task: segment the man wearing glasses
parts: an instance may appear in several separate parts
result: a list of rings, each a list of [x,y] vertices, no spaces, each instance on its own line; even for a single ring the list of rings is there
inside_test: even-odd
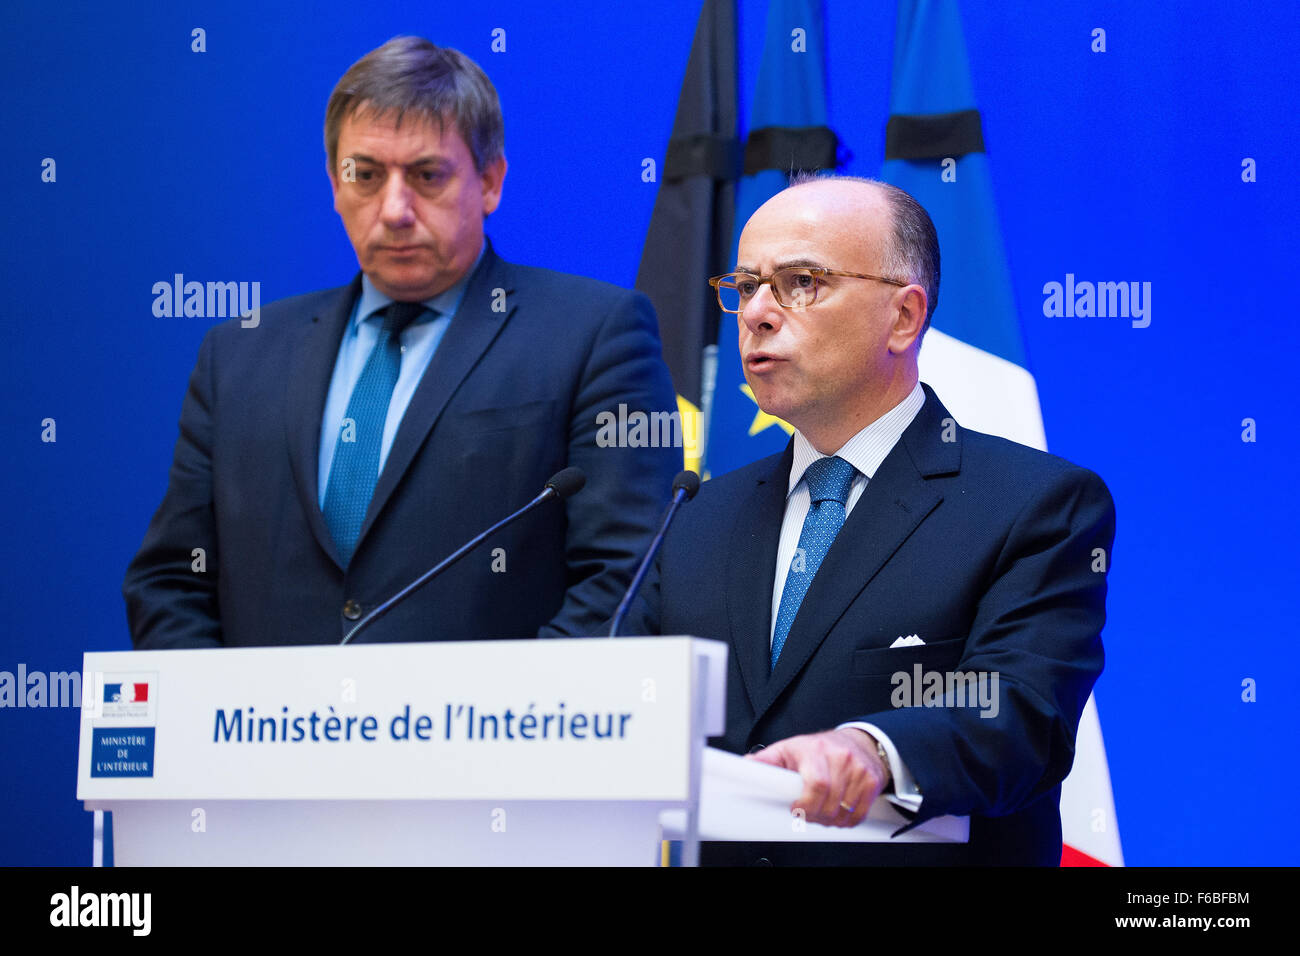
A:
[[[1058,864],[1061,852],[1059,786],[1071,766],[1077,724],[1103,662],[1100,638],[1115,511],[1099,477],[1052,455],[961,428],[918,374],[917,355],[939,295],[939,250],[930,216],[907,194],[887,184],[843,178],[802,180],[761,206],[741,233],[736,273],[712,279],[722,310],[736,314],[744,373],[761,408],[797,429],[786,451],[707,482],[671,531],[626,628],[628,633],[694,634],[730,643],[727,720],[721,747],[800,772],[805,789],[793,808],[809,821],[843,827],[857,825],[876,799],[888,799],[918,823],[941,814],[971,816],[968,844],[771,843],[706,845],[701,859],[710,863]]]

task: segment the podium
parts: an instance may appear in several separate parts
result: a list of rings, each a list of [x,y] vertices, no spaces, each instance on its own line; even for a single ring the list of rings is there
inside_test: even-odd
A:
[[[85,654],[77,795],[89,811],[112,811],[116,865],[657,865],[662,838],[683,841],[682,863],[697,863],[699,840],[783,841],[965,841],[969,821],[944,816],[899,836],[904,820],[882,799],[859,826],[849,830],[801,824],[788,810],[802,786],[796,774],[705,747],[706,738],[723,733],[727,645],[690,637],[497,641],[92,653]]]
[[[683,862],[694,861],[702,755],[706,738],[723,732],[727,648],[720,642],[683,637],[498,641],[86,653],[77,794],[88,810],[112,811],[116,865],[655,865],[660,857],[660,814],[673,809],[685,815]]]

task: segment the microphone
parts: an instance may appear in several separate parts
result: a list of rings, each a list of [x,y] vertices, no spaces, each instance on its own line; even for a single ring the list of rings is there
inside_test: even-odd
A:
[[[666,532],[680,505],[694,497],[700,487],[700,480],[697,474],[688,470],[682,470],[675,478],[672,486],[673,496],[657,534],[652,541],[627,591],[619,605],[611,622],[608,637],[613,638],[617,636],[617,632],[630,609],[631,603],[637,593],[650,566],[661,545]]]
[[[554,475],[545,483],[543,491],[524,506],[478,535],[359,620],[340,642],[340,646],[348,644],[358,632],[376,620],[418,588],[462,558],[489,536],[522,516],[543,502],[553,498],[560,500],[567,499],[582,489],[586,482],[586,474],[578,467],[567,467]]]

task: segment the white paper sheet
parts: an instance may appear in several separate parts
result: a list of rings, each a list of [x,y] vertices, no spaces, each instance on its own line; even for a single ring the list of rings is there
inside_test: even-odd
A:
[[[908,821],[884,798],[877,800],[859,826],[851,828],[829,827],[800,820],[789,809],[803,789],[799,774],[712,748],[705,748],[702,766],[700,839],[710,841],[795,842],[967,842],[969,833],[969,817],[939,816],[897,837],[890,836]],[[685,827],[685,810],[672,810],[660,815],[665,839],[682,839]]]

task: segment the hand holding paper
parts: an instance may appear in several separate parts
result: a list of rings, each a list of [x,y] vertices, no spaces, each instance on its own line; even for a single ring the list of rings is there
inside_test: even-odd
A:
[[[877,755],[876,740],[869,734],[854,727],[788,738],[750,755],[749,759],[796,771],[803,779],[803,791],[793,805],[791,811],[802,811],[810,822],[839,827],[854,827],[865,818],[872,804],[889,782],[889,770]]]

